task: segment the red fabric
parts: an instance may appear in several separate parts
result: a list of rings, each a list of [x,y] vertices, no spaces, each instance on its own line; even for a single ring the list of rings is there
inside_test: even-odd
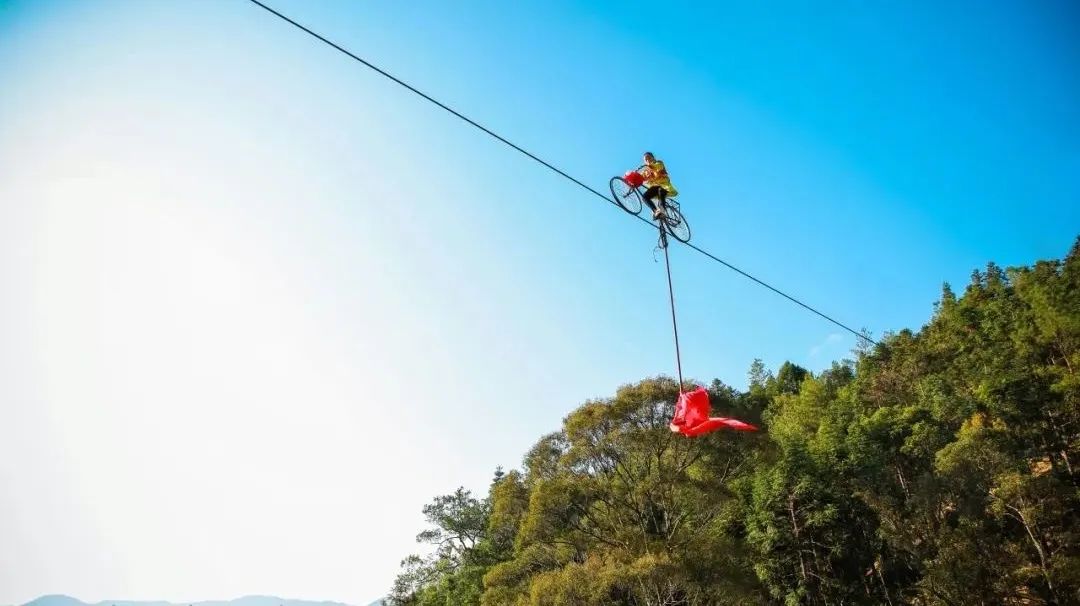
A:
[[[726,428],[738,431],[755,431],[759,428],[755,426],[732,418],[717,417],[713,417],[698,425],[685,430],[681,433],[688,436],[696,436],[723,428]]]
[[[641,174],[635,171],[627,171],[624,175],[623,180],[631,187],[640,187],[644,183],[644,179]]]
[[[704,388],[700,387],[692,392],[681,393],[676,404],[674,416],[669,426],[672,431],[691,437],[705,434],[721,428],[727,428],[739,431],[757,431],[756,426],[735,419],[720,417],[709,417],[710,407],[708,392]]]

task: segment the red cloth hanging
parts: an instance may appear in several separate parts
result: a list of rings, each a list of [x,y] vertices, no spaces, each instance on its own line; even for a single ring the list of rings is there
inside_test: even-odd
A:
[[[675,414],[669,425],[671,431],[690,437],[705,434],[721,428],[726,428],[741,431],[757,431],[757,427],[751,424],[731,418],[719,417],[709,417],[710,407],[708,392],[702,386],[691,392],[681,393],[675,407]]]

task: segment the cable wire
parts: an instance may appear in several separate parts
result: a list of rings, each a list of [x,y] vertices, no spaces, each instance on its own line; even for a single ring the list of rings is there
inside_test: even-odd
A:
[[[261,2],[257,0],[248,0],[253,4],[261,8],[356,61],[375,72],[428,101],[548,169],[607,202],[615,204],[610,198],[578,179],[449,106],[390,73]],[[879,344],[866,334],[852,328],[724,260],[693,244],[684,243],[689,248],[713,260],[837,326],[874,345]],[[650,221],[639,216],[633,216],[651,228],[656,228]]]
[[[683,377],[681,363],[681,356],[676,315],[671,268],[669,257],[668,246],[669,241],[665,232],[667,228],[662,222],[659,227],[661,245],[664,253],[671,314],[673,329],[679,387],[680,394],[683,394]]]

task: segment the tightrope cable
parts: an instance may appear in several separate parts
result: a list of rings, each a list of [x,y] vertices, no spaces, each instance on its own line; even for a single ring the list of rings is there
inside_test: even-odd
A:
[[[578,186],[588,192],[609,203],[615,204],[609,197],[566,172],[532,153],[419,89],[281,13],[258,0],[248,0],[253,4],[261,8],[356,61],[384,77],[435,105]],[[854,329],[726,261],[693,244],[683,243],[691,249],[764,287],[829,322],[876,346],[877,342],[864,333]],[[631,215],[651,228],[656,227],[648,220],[636,215]],[[667,258],[667,251],[665,246],[665,261]]]

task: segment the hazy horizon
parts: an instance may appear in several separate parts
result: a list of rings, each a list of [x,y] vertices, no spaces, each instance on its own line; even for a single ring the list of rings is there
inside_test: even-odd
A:
[[[283,606],[313,606],[322,604],[352,606],[366,606],[362,604],[349,604],[345,602],[332,600],[292,598],[268,595],[254,594],[239,596],[234,598],[214,599],[183,600],[179,601],[164,599],[133,600],[129,599],[106,599],[88,602],[77,597],[64,594],[46,594],[33,599],[18,606],[26,606],[30,604],[36,604],[40,606],[55,606],[59,604],[76,602],[90,606],[96,606],[105,604],[127,606],[153,605],[157,604],[198,606],[212,606],[230,604],[237,606],[263,605],[269,602]],[[372,604],[378,603],[381,598],[375,600]]]

